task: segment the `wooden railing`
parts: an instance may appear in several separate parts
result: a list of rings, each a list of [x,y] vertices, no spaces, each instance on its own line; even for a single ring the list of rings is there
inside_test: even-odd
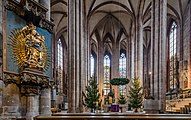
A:
[[[181,114],[141,114],[135,113],[137,114],[121,113],[58,113],[60,114],[56,113],[58,114],[53,114],[53,116],[38,116],[33,119],[36,120],[111,120],[109,119],[116,120],[149,120],[182,120],[191,120],[191,115]]]
[[[177,91],[177,93],[170,94],[166,95],[166,111],[171,112],[177,113],[188,114],[191,112],[191,108],[190,106],[191,100],[190,102],[191,98],[191,94],[190,90],[191,91],[190,89],[185,89],[187,90],[181,90]]]

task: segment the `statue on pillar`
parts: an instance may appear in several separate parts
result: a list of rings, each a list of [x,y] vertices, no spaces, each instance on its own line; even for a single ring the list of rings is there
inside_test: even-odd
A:
[[[20,29],[13,31],[11,36],[9,37],[11,41],[11,44],[10,44],[12,48],[13,56],[18,62],[19,67],[23,69],[23,68],[27,68],[36,69],[41,71],[45,70],[48,66],[48,53],[47,49],[45,45],[45,37],[39,34],[36,30],[36,26],[32,25],[34,24],[30,24]]]
[[[150,88],[145,88],[144,91],[144,98],[147,99],[154,99],[152,95],[151,97],[150,90]]]

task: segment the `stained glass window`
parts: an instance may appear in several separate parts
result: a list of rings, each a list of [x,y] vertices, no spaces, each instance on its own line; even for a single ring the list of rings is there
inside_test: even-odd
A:
[[[92,54],[91,54],[90,58],[90,62],[91,66],[90,64],[91,68],[90,67],[91,70],[91,77],[94,76],[94,58]]]
[[[119,74],[121,78],[126,78],[126,57],[124,53],[121,53],[119,60]],[[126,90],[125,89],[126,85],[121,85],[120,84],[119,89],[121,95],[125,95],[126,91],[125,93]]]
[[[108,55],[105,55],[104,58],[104,95],[107,95],[109,93],[110,89],[110,59]]]
[[[59,39],[57,43],[57,49],[58,57],[57,55],[58,59],[57,57],[58,62],[57,60],[58,64],[58,75],[57,80],[58,84],[57,82],[58,86],[58,92],[63,92],[63,47],[61,41],[61,39]]]
[[[177,87],[177,82],[176,73],[177,75],[176,71],[177,67],[176,69],[177,56],[176,58],[177,46],[176,47],[177,43],[176,45],[177,41],[177,35],[176,37],[177,33],[177,26],[175,22],[173,22],[173,23],[170,30],[169,43],[169,51],[170,67],[170,72],[169,70],[170,76],[170,88],[173,89]]]

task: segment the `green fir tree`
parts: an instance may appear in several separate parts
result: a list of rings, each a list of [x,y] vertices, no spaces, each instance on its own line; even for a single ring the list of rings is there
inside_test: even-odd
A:
[[[143,96],[142,87],[140,85],[139,79],[137,78],[135,78],[132,84],[132,86],[130,86],[129,94],[128,99],[131,107],[135,109],[140,108],[142,106]]]
[[[91,108],[91,110],[96,108],[97,107],[99,106],[96,106],[96,102],[98,102],[99,105],[99,103],[100,95],[97,82],[96,83],[96,79],[95,77],[91,77],[88,83],[89,83],[87,87],[86,85],[85,91],[86,89],[85,94],[83,91],[83,97],[84,97],[83,101],[83,105],[89,108]]]
[[[127,102],[127,101],[124,95],[120,94],[120,98],[118,99],[118,103],[121,104],[126,104]]]

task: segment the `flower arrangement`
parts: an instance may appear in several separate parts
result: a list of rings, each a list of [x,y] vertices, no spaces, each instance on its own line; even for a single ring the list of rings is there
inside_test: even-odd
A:
[[[115,85],[125,85],[129,83],[129,79],[125,78],[112,78],[114,79],[110,80],[110,84]]]

